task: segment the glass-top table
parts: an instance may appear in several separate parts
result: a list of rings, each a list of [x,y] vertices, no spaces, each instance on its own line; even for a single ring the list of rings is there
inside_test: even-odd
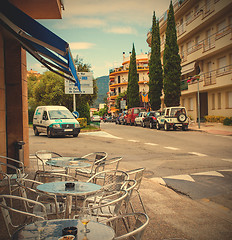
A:
[[[69,173],[69,169],[72,168],[87,168],[91,166],[91,164],[85,161],[88,161],[88,159],[75,157],[55,157],[57,158],[53,158],[46,161],[46,164],[52,166],[58,167],[62,167],[66,169],[66,173]]]
[[[41,191],[42,192],[55,194],[61,196],[66,196],[66,201],[65,218],[70,218],[71,215],[72,199],[73,196],[86,196],[95,193],[101,189],[101,186],[93,183],[83,182],[77,181],[71,182],[75,184],[76,185],[72,188],[68,188],[64,185],[67,183],[71,183],[69,182],[71,181],[60,181],[56,182],[51,182],[42,184],[37,186],[37,190]]]
[[[77,227],[78,231],[75,240],[111,240],[114,238],[115,234],[114,230],[110,227],[106,225],[97,222],[91,221],[88,224],[88,229],[90,229],[90,233],[83,233],[84,226],[80,220],[74,219],[65,219],[59,220],[54,220],[39,221],[22,227],[15,232],[12,237],[12,240],[31,239],[39,239],[54,240],[58,240],[62,235],[62,230],[66,227]]]

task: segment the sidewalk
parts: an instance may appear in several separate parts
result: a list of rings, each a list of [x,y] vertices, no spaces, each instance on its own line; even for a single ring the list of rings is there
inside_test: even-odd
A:
[[[189,125],[189,130],[198,131],[206,132],[209,133],[219,135],[232,136],[232,126],[226,126],[221,123],[200,123],[200,127],[199,129],[198,123],[192,122]]]

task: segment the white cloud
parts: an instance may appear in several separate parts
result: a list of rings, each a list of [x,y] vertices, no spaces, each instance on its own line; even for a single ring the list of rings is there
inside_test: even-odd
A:
[[[105,30],[105,31],[110,33],[121,34],[137,34],[137,31],[131,27],[114,27],[110,28]]]
[[[144,25],[152,25],[152,19],[153,11],[156,11],[156,16],[159,17],[166,11],[170,4],[170,0],[148,0],[144,1],[138,0],[126,0],[128,1],[120,0],[102,0],[98,1],[94,0],[65,0],[64,3],[65,10],[63,12],[64,19],[67,18],[72,18],[74,17],[96,19],[102,19],[109,24],[114,22],[115,23],[133,24]]]
[[[70,45],[71,51],[74,50],[78,50],[89,49],[93,47],[94,46],[96,45],[94,43],[84,42],[71,42],[69,43]]]

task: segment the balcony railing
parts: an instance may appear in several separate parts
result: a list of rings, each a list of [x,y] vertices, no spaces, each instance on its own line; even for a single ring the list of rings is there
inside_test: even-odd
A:
[[[232,72],[232,64],[231,64],[211,71],[203,73],[200,74],[200,78],[199,81],[203,81],[204,82],[204,86],[208,86],[211,85],[216,84],[216,82],[217,78],[222,76],[224,75],[231,74]],[[197,83],[197,81],[195,80],[188,83],[187,82],[187,80],[182,80],[181,83],[181,90],[187,90],[183,88],[185,88],[186,87],[185,83],[186,83],[189,85]]]
[[[232,25],[229,25],[219,31],[213,34],[209,37],[201,41],[200,41],[196,44],[192,46],[185,51],[181,52],[180,54],[182,61],[183,62],[187,60],[187,55],[189,55],[194,52],[200,49],[202,49],[202,52],[206,52],[215,47],[216,40],[217,40],[231,33],[232,35]]]

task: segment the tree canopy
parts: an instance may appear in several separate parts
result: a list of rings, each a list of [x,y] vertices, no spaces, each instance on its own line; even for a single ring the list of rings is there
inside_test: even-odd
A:
[[[163,82],[163,73],[161,61],[160,50],[160,40],[159,25],[159,21],[156,20],[155,11],[153,15],[152,33],[151,50],[151,54],[149,62],[149,99],[151,106],[152,110],[159,110],[161,106],[161,100],[160,98],[162,94]]]
[[[180,102],[181,91],[180,87],[181,67],[181,59],[179,55],[179,50],[177,42],[176,27],[172,2],[170,4],[168,15],[166,34],[166,40],[163,59],[164,77],[164,102],[167,107],[174,106],[179,106]]]
[[[137,107],[140,106],[140,100],[139,91],[138,78],[136,62],[136,56],[134,44],[133,44],[131,57],[130,58],[130,62],[128,75],[128,79],[127,98],[127,103],[128,109],[133,107]]]

